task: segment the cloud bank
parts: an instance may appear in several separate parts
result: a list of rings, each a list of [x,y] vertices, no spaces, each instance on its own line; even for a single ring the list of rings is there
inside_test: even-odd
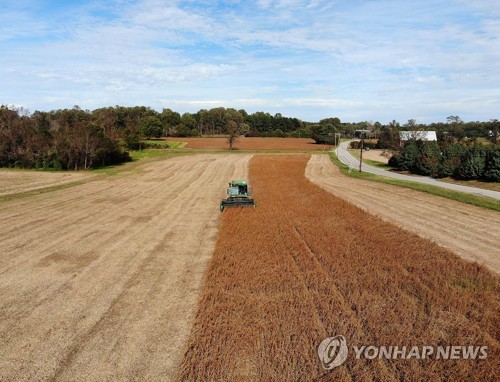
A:
[[[21,104],[33,111],[67,107],[77,104],[88,109],[113,105],[146,105],[158,109],[169,107],[181,112],[221,106],[243,108],[250,112],[261,110],[312,120],[336,116],[346,121],[375,120],[382,121],[416,119],[420,122],[444,121],[449,114],[459,115],[465,120],[486,120],[499,117],[500,101],[500,6],[486,1],[429,1],[412,2],[391,0],[351,1],[294,0],[224,1],[162,1],[158,0],[72,1],[53,2],[38,0],[3,5],[0,20],[0,104]]]

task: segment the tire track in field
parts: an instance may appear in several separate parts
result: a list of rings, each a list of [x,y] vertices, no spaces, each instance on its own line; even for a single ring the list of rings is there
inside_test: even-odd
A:
[[[115,177],[108,177],[67,189],[3,203],[0,212],[0,241],[4,249],[0,261],[0,379],[23,381],[34,380],[172,380],[189,329],[202,275],[212,251],[220,214],[218,206],[228,180],[246,176],[249,155],[195,155],[158,161],[144,165],[142,171]]]

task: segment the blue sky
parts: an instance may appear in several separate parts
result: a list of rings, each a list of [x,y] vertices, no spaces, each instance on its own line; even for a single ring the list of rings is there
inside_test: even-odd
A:
[[[500,2],[485,0],[462,1],[354,0],[164,1],[157,0],[71,1],[26,0],[0,1],[0,104],[19,105],[32,111],[71,108],[74,104],[86,109],[117,105],[146,105],[156,109],[171,108],[182,113],[220,106],[244,108],[249,112],[264,111],[296,117],[309,121],[335,116],[344,121],[372,120],[386,123],[393,119],[403,122],[413,118],[422,123],[445,121],[448,115],[458,115],[467,121],[500,118]]]

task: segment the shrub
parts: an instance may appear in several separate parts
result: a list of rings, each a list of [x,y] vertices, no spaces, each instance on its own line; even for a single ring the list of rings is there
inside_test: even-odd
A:
[[[436,142],[427,142],[417,141],[418,156],[415,158],[415,162],[412,170],[417,174],[429,176],[436,176],[438,172],[440,156],[440,148]]]
[[[481,145],[474,145],[467,148],[462,158],[460,165],[458,169],[458,176],[463,179],[478,179],[482,177],[485,171],[486,153],[486,148]]]
[[[416,160],[419,155],[419,150],[415,141],[409,141],[405,146],[398,159],[398,168],[402,170],[410,170],[414,169]]]
[[[399,155],[393,155],[389,160],[388,162],[389,166],[396,168],[398,168],[400,167],[399,162]]]
[[[485,163],[484,178],[489,181],[500,182],[500,147],[495,147],[495,148],[488,150],[486,154]]]
[[[442,154],[440,161],[438,172],[438,177],[452,177],[457,176],[457,172],[460,165],[462,155],[464,154],[464,146],[456,144],[452,144],[445,147]]]

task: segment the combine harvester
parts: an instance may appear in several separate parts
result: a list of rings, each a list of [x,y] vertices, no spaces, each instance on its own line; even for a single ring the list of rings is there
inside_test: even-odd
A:
[[[255,203],[253,199],[249,193],[247,182],[243,180],[234,180],[229,183],[229,187],[227,189],[227,193],[228,197],[222,200],[220,204],[220,209],[222,213],[225,207],[256,207]]]

